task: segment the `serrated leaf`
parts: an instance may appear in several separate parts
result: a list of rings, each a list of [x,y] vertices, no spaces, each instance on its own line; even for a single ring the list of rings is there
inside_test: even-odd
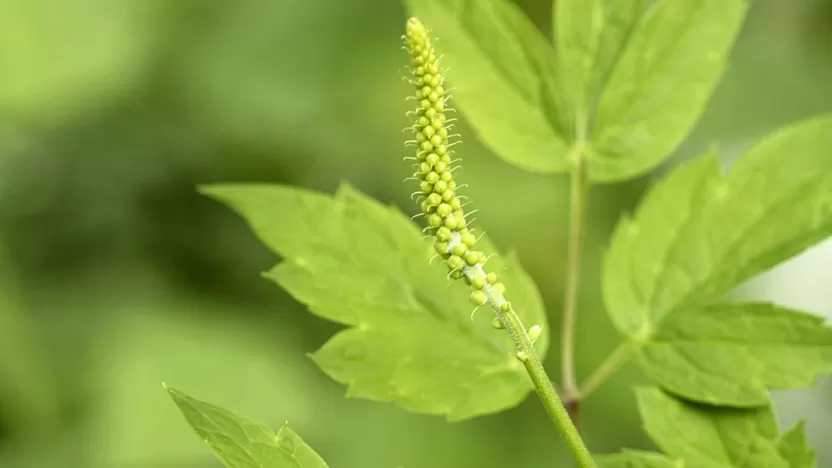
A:
[[[745,154],[726,175],[722,175],[716,155],[709,155],[675,170],[648,193],[632,218],[623,218],[616,229],[603,269],[603,289],[608,312],[617,329],[639,345],[648,343],[661,334],[666,321],[672,321],[674,314],[699,308],[719,299],[737,285],[832,235],[832,122],[832,116],[813,119],[776,132]],[[737,393],[737,385],[747,385],[747,373],[730,374],[718,370],[725,360],[713,360],[701,369],[702,374],[713,372],[735,379],[734,386],[714,385],[703,387],[686,383],[686,396],[693,399],[693,392],[699,392],[696,399],[716,404],[760,404],[763,398],[759,388],[770,383],[759,381],[751,395]],[[817,322],[815,330],[802,338],[824,341],[826,334]],[[786,372],[791,386],[807,383],[806,376]],[[817,359],[809,373],[824,372]],[[784,380],[771,378],[771,382],[782,385]],[[826,352],[814,356],[827,360]],[[679,382],[689,377],[678,375]]]
[[[645,430],[652,440],[669,456],[682,460],[685,468],[719,468],[748,467],[789,468],[788,463],[780,455],[777,449],[778,427],[770,406],[751,409],[718,408],[699,405],[675,398],[656,388],[640,388],[636,392],[639,409]]]
[[[484,309],[472,320],[472,307],[468,301],[469,288],[460,283],[449,284],[446,270],[437,263],[429,265],[432,250],[418,227],[398,211],[376,202],[344,184],[335,197],[285,186],[217,185],[203,191],[229,205],[246,219],[263,242],[287,259],[266,274],[321,317],[350,327],[340,332],[313,354],[313,359],[330,377],[348,386],[348,396],[392,402],[407,410],[444,415],[453,421],[506,409],[519,403],[533,387],[522,365],[514,358],[514,347],[505,333],[496,332],[489,323],[493,313]],[[508,296],[526,324],[541,324],[545,331],[536,346],[543,355],[548,347],[548,332],[542,302],[534,285],[513,256],[493,256],[489,262],[489,270],[500,271]],[[484,237],[480,242],[485,252],[496,251]]]
[[[589,174],[594,180],[613,181],[634,177],[656,166],[678,146],[696,122],[722,73],[735,37],[743,21],[748,5],[748,0],[660,0],[647,9],[632,29],[603,87],[597,107],[590,139]],[[607,45],[605,50],[614,50],[614,46]],[[625,19],[628,11],[622,10]]]
[[[805,423],[801,421],[794,426],[784,434],[778,443],[778,449],[782,457],[786,459],[789,464],[789,468],[813,468],[817,466],[815,452],[808,445],[805,433]]]
[[[621,453],[596,456],[595,459],[598,464],[599,468],[684,468],[684,463],[680,461],[674,460],[662,454],[650,452],[624,449]]]
[[[481,140],[501,158],[526,170],[544,173],[567,171],[568,133],[559,109],[562,105],[554,82],[554,52],[551,46],[517,6],[505,0],[478,2],[463,0],[408,0],[408,6],[412,14],[420,18],[438,39],[436,47],[443,57],[441,63],[448,68],[447,75],[453,89],[453,95],[462,112]]]
[[[170,387],[165,387],[189,424],[224,463],[228,468],[326,468],[327,464],[295,433],[285,423],[276,436],[271,429],[264,425],[244,418],[229,410],[198,400]]]
[[[647,374],[654,382],[675,394],[695,401],[741,407],[764,405],[769,401],[766,389],[785,389],[813,385],[818,376],[832,373],[832,328],[825,325],[823,318],[763,303],[745,303],[741,304],[721,304],[685,310],[668,316],[660,328],[641,348],[637,359]]]

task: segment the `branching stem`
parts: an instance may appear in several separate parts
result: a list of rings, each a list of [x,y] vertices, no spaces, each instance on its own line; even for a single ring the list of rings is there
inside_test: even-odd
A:
[[[637,345],[631,341],[624,341],[610,354],[582,384],[578,396],[579,400],[585,398],[601,385],[607,379],[625,364],[629,360]]]

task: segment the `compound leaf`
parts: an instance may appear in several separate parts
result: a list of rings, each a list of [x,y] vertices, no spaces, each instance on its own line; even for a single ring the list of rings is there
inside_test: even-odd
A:
[[[682,461],[685,468],[732,468],[759,466],[774,468],[789,468],[788,462],[778,453],[778,427],[770,406],[751,409],[718,408],[695,404],[678,399],[656,388],[640,388],[636,393],[639,409],[645,430],[652,440],[668,455]]]
[[[446,415],[452,421],[507,409],[519,403],[533,387],[523,367],[514,356],[514,348],[506,333],[498,333],[490,326],[490,317],[471,316],[473,308],[468,301],[469,288],[461,284],[449,284],[446,270],[439,263],[428,264],[433,252],[419,228],[399,211],[380,204],[344,184],[335,197],[286,186],[244,185],[220,185],[204,188],[204,192],[226,203],[245,218],[262,241],[286,259],[266,274],[317,315],[346,326],[311,356],[321,369],[336,381],[348,385],[348,396],[395,403],[400,407],[417,412]],[[509,296],[525,323],[542,325],[545,331],[536,346],[541,355],[547,350],[548,341],[544,309],[536,287],[512,255],[489,259],[489,270],[502,271],[501,278]],[[487,239],[482,239],[484,252],[495,252]]]
[[[189,424],[224,463],[228,468],[327,468],[327,463],[285,424],[276,435],[271,429],[264,425],[244,418],[230,411],[196,399],[170,387],[166,387],[169,393]]]
[[[832,235],[832,116],[813,119],[778,131],[741,157],[727,175],[722,175],[717,158],[713,154],[677,169],[650,191],[632,218],[623,218],[615,232],[604,265],[604,294],[609,314],[618,330],[643,347],[640,361],[660,384],[691,399],[707,403],[746,406],[765,403],[763,388],[788,388],[811,383],[813,376],[829,371],[829,330],[817,319],[761,305],[721,306],[726,313],[704,308],[744,281],[764,271]],[[714,355],[729,349],[731,358],[737,352],[757,362],[742,372],[729,371],[729,359],[716,359]],[[762,346],[752,335],[764,331],[785,354],[780,356],[755,351]],[[805,369],[795,366],[777,376],[759,367],[776,368],[811,355]],[[725,342],[702,345],[705,339],[722,336],[727,329],[739,334],[729,347]],[[698,333],[697,342],[671,344],[675,338],[688,338]],[[770,329],[772,320],[785,328],[779,332]]]
[[[609,41],[603,46],[604,56],[596,82],[602,88],[596,110],[590,138],[589,170],[591,178],[601,181],[614,181],[634,177],[656,166],[678,146],[696,122],[722,73],[735,37],[743,21],[748,5],[748,0],[660,0],[644,10],[644,2],[622,2],[619,6],[607,5],[615,15]],[[616,57],[607,80],[603,68],[611,56]],[[617,55],[613,39],[627,38]],[[635,17],[639,17],[631,28],[626,27]]]
[[[467,0],[408,0],[409,10],[427,25],[438,39],[437,50],[443,55],[442,64],[448,67],[447,75],[454,90],[453,94],[462,112],[481,140],[500,157],[511,163],[530,171],[545,173],[562,172],[568,169],[567,155],[569,134],[564,123],[564,117],[558,109],[562,106],[554,79],[555,56],[552,47],[517,6],[505,0],[478,2]]]

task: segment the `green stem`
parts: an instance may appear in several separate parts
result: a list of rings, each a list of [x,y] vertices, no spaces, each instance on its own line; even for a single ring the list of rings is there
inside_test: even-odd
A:
[[[485,282],[482,292],[487,296],[487,303],[491,305],[502,326],[509,334],[515,346],[516,356],[524,365],[533,383],[538,394],[552,421],[560,433],[580,468],[595,468],[595,464],[575,425],[566,410],[534,349],[534,344],[522,322],[503,294],[502,289],[495,285]],[[471,282],[487,279],[481,265],[477,264],[473,266],[465,265],[462,269],[462,274]]]
[[[581,399],[585,398],[590,394],[629,360],[637,345],[632,341],[628,340],[621,343],[584,382],[580,387],[579,398]]]
[[[571,453],[581,468],[592,468],[596,466],[591,455],[558,395],[541,362],[533,348],[533,344],[517,314],[512,309],[505,313],[496,305],[494,308],[500,320],[512,338],[516,347],[518,359],[523,363],[550,418],[560,433],[567,445]]]
[[[575,165],[571,176],[570,193],[570,210],[566,281],[567,281],[564,297],[564,302],[561,345],[562,349],[562,370],[564,398],[571,418],[576,422],[580,405],[580,399],[577,385],[575,367],[575,342],[574,338],[575,330],[576,312],[580,281],[581,248],[583,233],[584,216],[587,196],[587,180],[585,150],[584,145],[580,142],[575,145],[573,156]]]

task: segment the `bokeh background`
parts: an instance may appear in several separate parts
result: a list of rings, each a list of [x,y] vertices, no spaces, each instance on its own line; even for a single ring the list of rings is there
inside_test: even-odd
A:
[[[160,385],[162,380],[191,394],[276,426],[286,420],[336,468],[421,468],[570,466],[562,445],[534,396],[509,412],[450,425],[437,417],[409,414],[387,404],[344,399],[342,387],[326,378],[306,356],[338,328],[315,317],[258,274],[277,261],[231,211],[196,194],[195,185],[215,181],[273,181],[332,192],[343,179],[381,200],[412,213],[402,139],[409,86],[401,80],[407,59],[398,42],[407,15],[400,2],[385,0],[0,0],[0,419],[0,467],[189,468],[221,466],[179,415]],[[694,134],[666,165],[638,180],[592,189],[578,332],[578,369],[584,377],[618,342],[600,304],[598,258],[621,211],[631,210],[649,183],[680,159],[694,156],[716,142],[728,159],[777,126],[832,109],[832,0],[756,0],[736,47],[731,66]],[[502,249],[515,249],[545,297],[553,332],[557,334],[563,285],[567,178],[524,173],[495,158],[463,125],[465,166],[460,175],[481,210],[478,220]],[[832,317],[832,243],[826,243],[742,287],[736,294],[767,299]],[[630,387],[645,380],[634,366],[628,366],[585,403],[582,425],[590,446],[600,452],[624,446],[651,447],[641,432]],[[805,418],[823,468],[832,464],[832,383],[827,379],[815,389],[776,393],[777,411],[784,425]],[[549,36],[551,4],[548,0],[521,0],[522,9]],[[553,374],[560,372],[555,348],[545,362]]]

